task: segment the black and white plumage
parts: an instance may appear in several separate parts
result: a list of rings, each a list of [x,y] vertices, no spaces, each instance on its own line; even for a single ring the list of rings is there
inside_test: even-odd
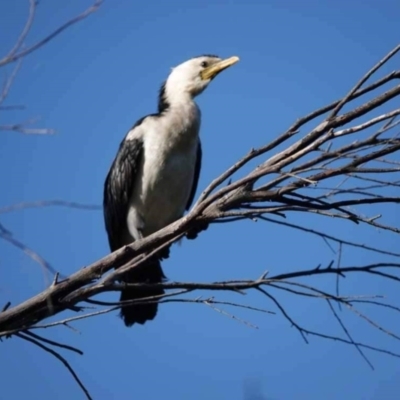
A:
[[[194,97],[201,93],[218,73],[240,60],[236,56],[223,60],[215,56],[206,55],[191,59],[174,68],[159,92],[158,113],[149,115],[139,120],[128,133],[122,142],[106,179],[104,189],[104,216],[111,252],[123,246],[155,232],[180,218],[192,203],[196,190],[200,172],[202,152],[199,136],[201,117],[200,109],[194,101]],[[125,282],[132,283],[136,282],[159,283],[165,278],[160,263],[160,256],[155,256],[140,267],[133,270],[123,278]],[[121,315],[127,327],[137,323],[142,324],[156,316],[158,303],[140,305],[129,305],[121,307]],[[121,291],[121,301],[131,300],[164,294],[163,289],[143,290],[128,288]]]

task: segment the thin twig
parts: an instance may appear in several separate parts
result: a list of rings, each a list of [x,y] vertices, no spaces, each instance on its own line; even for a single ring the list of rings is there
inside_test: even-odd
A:
[[[39,200],[41,201],[28,202],[24,202],[13,204],[9,206],[0,207],[0,213],[7,213],[24,209],[31,208],[41,208],[46,207],[57,206],[71,208],[86,210],[100,210],[103,208],[99,205],[91,204],[86,204],[75,202],[71,202],[63,200]]]
[[[371,368],[373,370],[375,369],[374,368],[372,364],[369,360],[365,355],[361,349],[353,339],[351,335],[341,319],[336,312],[329,299],[327,299],[327,303],[328,303],[330,309],[341,327],[345,333],[349,340],[354,346],[360,354],[362,357]]]
[[[103,1],[101,0],[96,0],[90,7],[80,14],[72,18],[48,35],[34,44],[24,49],[19,51],[20,48],[23,41],[26,37],[30,29],[32,20],[34,16],[32,11],[32,16],[30,16],[25,27],[15,45],[11,51],[0,60],[0,67],[24,57],[45,45],[61,33],[72,25],[84,19],[94,12],[99,8]],[[37,3],[33,0],[30,0],[31,10],[34,9]]]
[[[21,332],[25,333],[23,334],[30,336],[39,341],[41,341],[48,344],[74,352],[80,355],[81,355],[85,354],[80,350],[72,346],[53,341],[46,338],[44,338],[39,335],[33,333],[28,330],[26,330]]]
[[[18,333],[16,336],[37,346],[43,350],[51,354],[55,357],[65,366],[79,386],[85,395],[88,400],[93,400],[89,392],[80,379],[76,373],[70,365],[67,360],[58,353],[52,349],[44,345],[38,341],[22,333]]]
[[[5,227],[0,223],[0,238],[8,242],[17,248],[21,250],[29,257],[35,262],[39,264],[43,269],[45,277],[47,277],[46,272],[50,272],[53,274],[59,274],[51,265],[51,264],[46,260],[39,254],[14,237],[11,232],[4,228]],[[63,274],[59,276],[64,277]]]
[[[13,57],[19,50],[24,43],[25,40],[32,26],[33,21],[35,16],[36,9],[38,2],[35,0],[29,0],[30,5],[29,10],[28,17],[26,23],[13,47],[10,51],[3,59],[9,59]],[[2,65],[0,60],[0,66]]]

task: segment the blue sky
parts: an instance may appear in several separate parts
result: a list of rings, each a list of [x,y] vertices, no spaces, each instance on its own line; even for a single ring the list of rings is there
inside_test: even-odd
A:
[[[55,136],[30,136],[1,132],[0,161],[0,207],[24,201],[59,199],[101,205],[103,181],[122,137],[138,118],[155,110],[157,90],[172,66],[202,53],[240,56],[241,62],[218,77],[198,100],[202,110],[203,167],[198,192],[251,148],[267,143],[299,117],[345,94],[364,72],[399,42],[398,18],[400,6],[396,0],[366,1],[291,0],[253,1],[224,0],[214,1],[133,1],[107,1],[95,15],[68,30],[44,48],[26,58],[8,100],[8,104],[26,104],[28,110],[1,114],[1,123],[18,122],[40,115],[39,125],[56,129]],[[161,397],[183,399],[353,399],[396,399],[399,392],[400,360],[379,354],[367,352],[376,369],[372,372],[353,348],[311,337],[308,346],[280,315],[263,315],[237,309],[234,314],[260,327],[255,331],[202,305],[163,305],[155,322],[128,330],[114,313],[74,324],[80,333],[63,328],[44,331],[44,335],[83,349],[85,356],[66,354],[95,399],[157,399]],[[171,280],[203,281],[256,278],[267,269],[274,273],[327,263],[336,256],[322,241],[284,228],[260,223],[247,222],[213,226],[195,241],[185,241],[174,249],[163,267]],[[61,274],[69,274],[107,254],[108,249],[101,212],[56,208],[22,210],[2,215],[0,221],[19,239],[44,256]],[[1,343],[2,395],[9,399],[36,398],[76,399],[84,397],[60,362],[31,345],[14,338]],[[7,243],[0,240],[0,305],[9,300],[15,304],[44,289],[48,283],[40,267]],[[307,327],[341,335],[340,329],[325,305],[278,294],[293,317]],[[82,10],[90,1],[53,2],[42,0],[28,44],[36,40]],[[307,225],[394,249],[399,239],[371,229],[304,216],[291,219]],[[0,3],[1,31],[0,55],[8,51],[25,21],[28,0],[4,0]],[[343,312],[343,317],[355,338],[400,352],[398,343]],[[398,289],[386,282],[357,277],[346,282],[345,290],[352,294],[385,293],[392,302],[399,304]],[[345,251],[342,262],[359,264],[379,259],[370,253]],[[247,295],[244,302],[276,311],[271,303],[255,294]],[[369,311],[384,324],[394,329],[393,314]],[[398,209],[387,207],[390,218],[400,218]],[[232,295],[216,294],[219,299],[244,300]],[[115,301],[117,294],[109,294],[103,298]],[[335,282],[325,281],[326,288]]]

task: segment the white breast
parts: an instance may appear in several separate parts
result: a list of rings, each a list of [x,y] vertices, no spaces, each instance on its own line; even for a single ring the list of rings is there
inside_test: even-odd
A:
[[[180,114],[171,112],[160,117],[149,117],[144,121],[141,132],[144,143],[144,151],[142,164],[136,179],[134,191],[131,197],[131,202],[128,214],[128,229],[135,240],[142,235],[146,236],[158,230],[180,218],[184,213],[192,187],[194,177],[197,149],[199,141],[200,115],[197,106],[190,113]]]

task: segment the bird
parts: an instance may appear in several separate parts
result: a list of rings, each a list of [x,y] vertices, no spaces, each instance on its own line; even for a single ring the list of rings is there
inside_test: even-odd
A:
[[[103,210],[106,231],[111,252],[160,230],[183,216],[192,204],[199,180],[202,156],[202,149],[199,135],[201,120],[201,110],[193,99],[203,92],[209,84],[218,74],[239,61],[239,57],[235,56],[224,59],[214,55],[202,55],[190,59],[174,67],[159,91],[157,112],[140,118],[127,133],[121,143],[107,175],[104,185]],[[137,304],[122,304],[125,302],[165,294],[162,288],[143,289],[128,287],[121,289],[120,301],[122,302],[120,316],[127,327],[137,324],[142,324],[155,318],[158,308],[157,302]],[[120,280],[126,283],[162,283],[166,278],[159,261],[164,257],[157,255],[148,259],[141,265],[125,274]]]

